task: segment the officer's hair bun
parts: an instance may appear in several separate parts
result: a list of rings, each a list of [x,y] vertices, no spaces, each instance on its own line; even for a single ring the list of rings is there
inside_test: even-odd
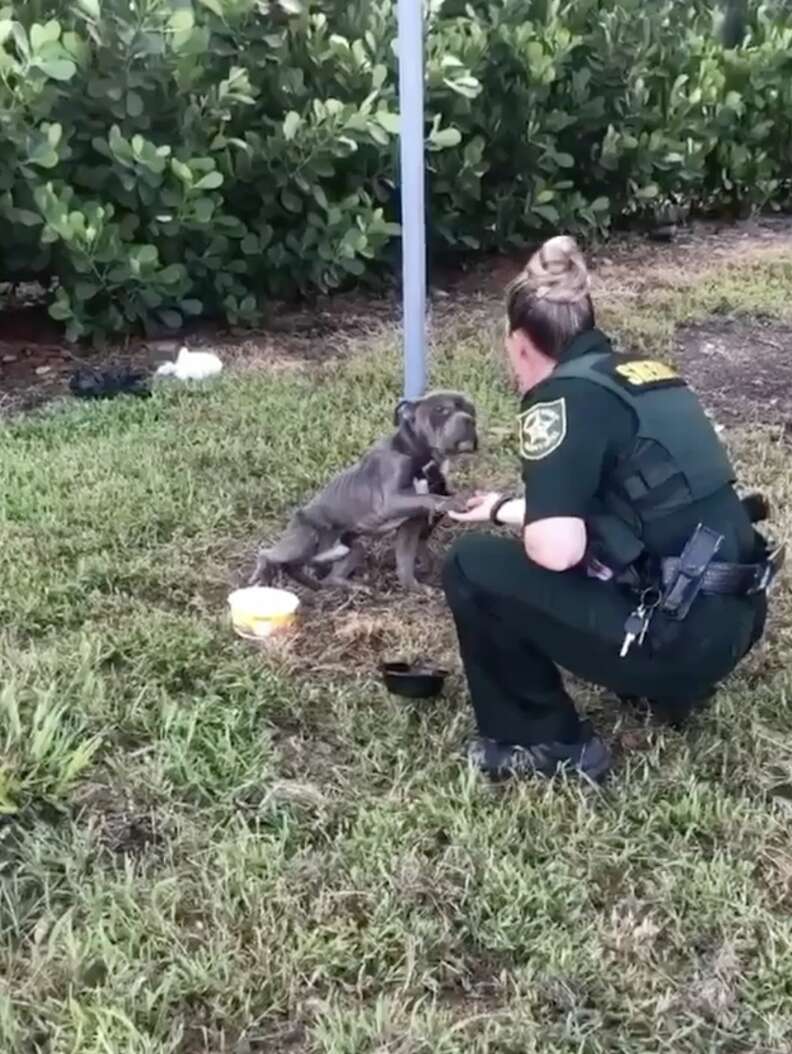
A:
[[[574,238],[563,235],[548,239],[530,259],[523,272],[524,280],[536,298],[557,303],[575,303],[588,297],[590,289],[590,279],[584,257]]]

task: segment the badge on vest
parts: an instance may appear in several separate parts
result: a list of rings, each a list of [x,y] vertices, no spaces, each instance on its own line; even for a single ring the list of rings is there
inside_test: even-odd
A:
[[[673,367],[661,361],[645,359],[632,359],[614,363],[609,363],[606,371],[627,388],[634,390],[641,390],[684,385],[684,381]]]
[[[559,448],[565,438],[567,430],[567,418],[565,400],[563,397],[552,401],[537,403],[519,416],[520,426],[520,453],[523,458],[529,460],[539,460],[545,458]]]

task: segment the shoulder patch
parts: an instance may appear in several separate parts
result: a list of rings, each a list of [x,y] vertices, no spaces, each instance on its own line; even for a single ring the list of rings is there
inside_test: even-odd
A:
[[[562,397],[555,400],[537,403],[519,416],[520,426],[520,452],[522,457],[528,460],[539,460],[545,458],[559,448],[565,439],[567,430],[566,400]]]
[[[653,390],[658,388],[684,386],[685,382],[673,366],[657,360],[634,358],[614,358],[599,364],[595,367],[629,390],[636,392]]]

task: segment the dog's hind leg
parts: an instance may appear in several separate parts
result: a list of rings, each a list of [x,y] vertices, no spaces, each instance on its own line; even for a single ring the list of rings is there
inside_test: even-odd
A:
[[[314,591],[322,588],[324,582],[312,577],[305,573],[301,564],[284,564],[282,567],[283,571],[291,577],[296,582]]]
[[[364,556],[363,551],[359,544],[352,542],[349,547],[349,551],[332,565],[330,573],[323,581],[323,586],[338,587],[368,591],[367,587],[350,581],[350,577],[362,565]]]
[[[299,523],[292,523],[278,542],[270,547],[261,547],[258,552],[256,566],[249,580],[249,585],[261,585],[270,582],[277,568],[286,569],[294,576],[294,569],[310,562],[316,553],[319,540],[317,530]]]

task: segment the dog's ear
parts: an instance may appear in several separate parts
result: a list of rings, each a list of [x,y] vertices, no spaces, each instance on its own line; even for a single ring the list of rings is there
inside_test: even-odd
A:
[[[394,412],[394,425],[398,427],[404,423],[411,423],[415,420],[416,406],[416,402],[402,398],[397,405]]]

